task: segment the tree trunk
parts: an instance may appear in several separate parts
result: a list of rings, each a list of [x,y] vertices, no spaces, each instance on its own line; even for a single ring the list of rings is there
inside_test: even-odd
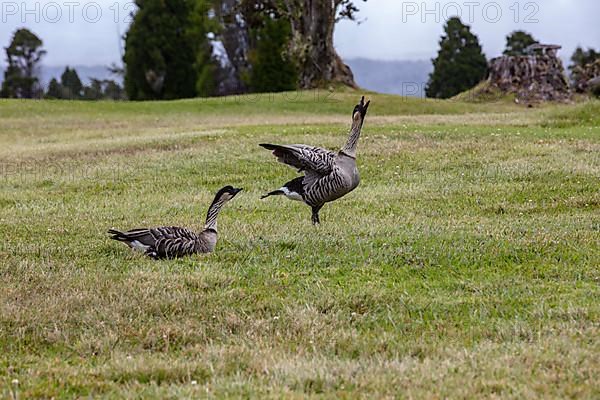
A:
[[[247,85],[242,79],[242,75],[251,68],[248,61],[249,41],[249,35],[247,27],[239,8],[240,0],[216,0],[214,9],[216,17],[223,29],[219,36],[221,42],[226,53],[226,60],[219,60],[219,66],[217,92],[218,95],[226,95],[244,93],[248,91]]]
[[[329,83],[340,83],[355,88],[357,87],[352,72],[349,67],[345,65],[335,50],[333,43],[333,36],[336,20],[336,14],[340,0],[284,0],[286,11],[291,20],[292,36],[291,52],[299,63],[299,86],[303,89],[307,89],[319,87]]]

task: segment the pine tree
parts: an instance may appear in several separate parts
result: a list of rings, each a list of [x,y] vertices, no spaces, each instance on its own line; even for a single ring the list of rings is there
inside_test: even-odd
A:
[[[204,2],[208,0],[135,0],[138,8],[126,37],[126,46],[124,60],[126,65],[125,86],[128,97],[133,100],[170,99],[193,97],[197,92],[197,81],[199,68],[198,61],[204,62],[204,58],[198,59],[198,51],[206,48],[207,38],[198,36],[198,27],[194,26],[194,11],[199,7],[198,2]]]
[[[473,34],[468,26],[464,25],[458,17],[450,18],[445,27],[445,32],[440,41],[440,49],[437,58],[433,60],[434,70],[430,76],[426,91],[427,97],[440,98],[449,98],[475,86],[487,75],[487,61],[478,40],[477,36]]]
[[[45,97],[49,99],[61,99],[62,97],[62,91],[63,91],[62,87],[58,81],[57,82],[56,78],[52,78],[52,79],[49,84],[47,92]]]
[[[67,66],[61,77],[62,94],[61,98],[66,99],[76,100],[81,98],[83,93],[83,85],[75,69],[72,69]]]
[[[42,49],[43,43],[37,36],[30,31],[24,28],[16,31],[9,46],[5,48],[8,65],[4,75],[4,79],[0,93],[0,97],[25,98],[31,98],[36,97],[41,90],[39,87],[39,81],[35,74],[39,63],[46,52]]]
[[[514,31],[506,37],[506,48],[503,54],[510,56],[521,56],[525,55],[525,51],[527,47],[533,44],[539,43],[532,35],[524,31]]]

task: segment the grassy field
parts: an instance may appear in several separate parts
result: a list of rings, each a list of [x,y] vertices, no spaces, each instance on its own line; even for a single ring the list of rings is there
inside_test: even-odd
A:
[[[321,227],[311,226],[309,207],[279,197],[261,201],[258,197],[296,175],[256,145],[261,142],[308,143],[336,149],[344,142],[359,92],[301,93],[148,103],[0,101],[0,398],[47,398],[100,397],[113,398],[323,398],[600,398],[600,102],[526,109],[509,103],[479,104],[419,100],[374,94],[358,150],[362,183],[353,193],[321,210]],[[179,260],[153,262],[108,239],[106,229],[171,224],[200,228],[215,190],[228,183],[246,190],[225,208],[219,220],[220,238],[215,254]]]

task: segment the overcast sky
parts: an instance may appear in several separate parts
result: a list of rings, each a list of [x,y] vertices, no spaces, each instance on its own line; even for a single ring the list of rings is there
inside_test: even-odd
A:
[[[539,0],[535,2],[527,0],[434,1],[370,0],[366,3],[356,0],[361,10],[358,15],[359,23],[346,21],[340,22],[336,28],[335,40],[336,48],[343,58],[358,57],[393,60],[412,60],[432,58],[436,54],[445,19],[450,16],[461,14],[464,22],[471,24],[474,32],[478,35],[488,58],[499,55],[504,47],[506,33],[516,29],[526,29],[543,42],[561,44],[564,48],[561,54],[564,58],[568,58],[577,45],[600,48],[600,0]],[[129,0],[97,0],[93,1],[77,0],[0,0],[0,43],[2,47],[8,45],[12,33],[19,27],[25,26],[42,38],[48,53],[44,60],[44,65],[107,65],[113,62],[120,62],[120,38],[127,29],[129,11],[133,5]],[[2,53],[2,66],[6,62]]]

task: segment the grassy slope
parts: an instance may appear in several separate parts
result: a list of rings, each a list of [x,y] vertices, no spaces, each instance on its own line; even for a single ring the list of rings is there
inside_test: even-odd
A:
[[[258,395],[266,397],[501,397],[524,398],[551,397],[597,398],[600,357],[600,211],[600,103],[527,110],[507,104],[475,104],[416,100],[375,94],[360,146],[361,186],[349,196],[322,209],[323,226],[312,228],[308,207],[279,198],[260,202],[259,195],[296,175],[255,144],[265,141],[313,143],[335,148],[343,142],[357,93],[305,93],[284,95],[154,103],[0,102],[0,237],[0,396],[45,397],[97,396],[150,398]],[[212,194],[224,184],[241,185],[247,190],[226,207],[220,219],[221,237],[215,255],[154,263],[107,239],[105,228],[169,223],[199,227]]]

